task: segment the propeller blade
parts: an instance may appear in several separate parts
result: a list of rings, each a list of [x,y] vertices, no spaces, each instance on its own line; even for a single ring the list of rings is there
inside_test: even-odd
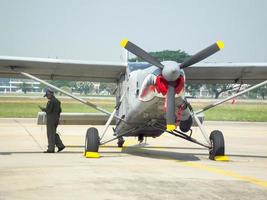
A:
[[[184,61],[184,62],[180,64],[180,68],[182,69],[190,66],[212,55],[224,47],[224,43],[221,41],[217,41],[217,42],[208,47],[197,53],[188,59]]]
[[[126,49],[130,52],[146,61],[147,62],[162,69],[163,69],[164,65],[162,65],[159,61],[144,50],[139,47],[126,39],[122,39],[120,44],[121,44],[122,47]]]
[[[167,127],[165,128],[169,131],[173,131],[174,130],[176,126],[175,127],[176,122],[175,105],[175,82],[168,82],[167,102],[166,117]]]

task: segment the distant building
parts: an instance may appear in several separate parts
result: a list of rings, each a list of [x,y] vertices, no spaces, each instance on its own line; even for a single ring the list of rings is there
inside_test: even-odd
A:
[[[94,90],[94,94],[99,94],[100,90],[99,91],[100,85],[100,83],[98,82],[92,82]]]
[[[5,93],[18,92],[22,92],[23,86],[22,86],[24,83],[27,88],[27,92],[41,92],[42,90],[40,87],[40,83],[38,82],[26,79],[14,79],[4,78],[0,78],[0,93]]]

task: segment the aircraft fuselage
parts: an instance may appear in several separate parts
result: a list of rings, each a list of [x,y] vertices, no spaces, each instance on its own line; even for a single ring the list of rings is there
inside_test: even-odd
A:
[[[166,109],[164,105],[165,103],[166,95],[159,94],[155,88],[150,89],[149,93],[142,99],[140,93],[144,85],[144,81],[147,76],[151,74],[158,76],[160,75],[160,71],[157,67],[148,65],[143,63],[130,63],[127,71],[125,75],[121,79],[118,85],[117,100],[126,91],[125,96],[117,113],[119,117],[120,116],[124,116],[125,123],[124,121],[118,122],[116,127],[115,132],[119,135],[135,127],[140,127],[144,126],[145,128],[137,131],[133,131],[124,136],[136,136],[141,135],[151,137],[157,137],[161,135],[164,131],[159,130],[149,126],[145,127],[148,124],[152,122],[158,122],[162,124],[166,124]],[[184,84],[180,93],[176,94],[175,103],[177,112],[180,105],[184,104]],[[187,109],[182,112],[180,119],[182,121],[188,119],[189,115],[189,110]],[[185,76],[182,70],[181,71],[181,76]]]

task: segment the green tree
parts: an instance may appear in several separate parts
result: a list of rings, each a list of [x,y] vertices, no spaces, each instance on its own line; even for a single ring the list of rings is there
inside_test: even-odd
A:
[[[197,92],[200,90],[201,86],[201,84],[186,84],[186,91],[192,95],[192,97],[196,97]]]
[[[149,52],[151,55],[158,59],[158,61],[162,62],[163,61],[175,61],[179,63],[183,62],[186,58],[190,57],[190,55],[185,52],[181,50],[172,51],[170,50],[162,50],[164,51],[154,52]],[[136,58],[129,59],[129,61],[133,62],[137,62],[144,61],[138,57],[134,57]]]
[[[116,87],[117,87],[115,83],[105,83],[101,82],[100,85],[99,89],[101,90],[99,91],[104,91],[105,90],[109,92],[111,94],[113,94],[114,90],[115,92]]]
[[[63,88],[71,88],[71,89],[68,89],[68,93],[69,91],[72,92],[72,91],[72,87],[73,89],[76,83],[75,81],[61,80],[47,80],[47,82],[57,87],[62,89]],[[41,83],[40,86],[41,89],[45,90],[49,87]]]
[[[60,88],[63,87],[73,87],[71,86],[75,85],[75,81],[61,80],[51,80],[47,82],[49,82],[49,83],[55,86]]]
[[[25,82],[22,82],[19,86],[19,87],[24,93],[25,95],[30,89],[30,85]]]
[[[264,86],[263,86],[254,90],[255,91],[250,91],[256,93],[256,97],[257,95],[261,96],[261,97],[264,101],[267,94],[267,85],[266,85]]]
[[[236,89],[240,86],[237,85],[229,84],[207,84],[205,85],[208,91],[213,94],[215,99],[218,99],[220,95],[224,92],[230,91],[231,90]]]
[[[85,81],[79,81],[75,83],[75,86],[76,90],[80,92],[80,94],[84,94],[86,95],[91,92],[93,91],[94,87],[94,86],[91,82]]]

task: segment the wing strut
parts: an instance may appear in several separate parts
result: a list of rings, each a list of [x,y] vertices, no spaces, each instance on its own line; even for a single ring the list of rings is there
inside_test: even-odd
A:
[[[126,93],[126,90],[121,97],[120,100],[115,107],[115,108],[109,118],[106,123],[101,137],[100,136],[100,141],[102,140],[107,131],[107,130],[111,123],[117,110],[118,110],[124,97]]]
[[[86,101],[67,92],[49,83],[34,76],[30,74],[24,72],[20,72],[22,75],[39,82],[42,83],[47,86],[51,88],[68,96],[80,102],[97,110],[110,116],[112,113],[88,101]],[[116,115],[114,115],[114,117],[120,120],[125,121]]]
[[[234,99],[234,98],[239,96],[250,91],[262,86],[266,84],[267,84],[267,80],[264,81],[249,88],[235,94],[229,97],[216,102],[207,106],[200,110],[196,112],[195,113],[195,114],[199,114],[209,109],[219,105],[229,100]]]
[[[191,115],[196,122],[203,136],[209,145],[208,145],[210,149],[211,147],[211,143],[203,126],[199,120],[197,116],[197,114],[199,114],[209,109],[219,105],[238,96],[239,96],[252,90],[262,86],[266,84],[267,84],[267,80],[264,81],[249,88],[237,93],[236,94],[222,100],[216,102],[207,106],[200,110],[196,112],[194,112],[192,107],[186,100],[187,105],[189,108]]]

